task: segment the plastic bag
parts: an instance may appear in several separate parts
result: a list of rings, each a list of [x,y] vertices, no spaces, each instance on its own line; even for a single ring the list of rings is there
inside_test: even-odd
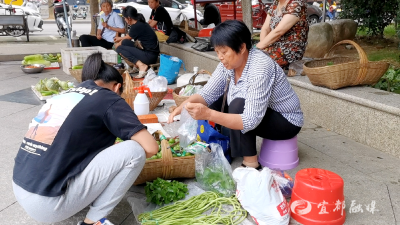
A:
[[[150,81],[157,77],[157,76],[153,70],[151,69],[149,69],[146,76],[145,77],[143,81],[143,85],[148,85]]]
[[[235,194],[235,183],[232,176],[232,170],[230,165],[225,157],[221,145],[214,143],[209,144],[211,148],[211,152],[204,148],[202,151],[198,151],[195,155],[195,161],[196,179],[199,186],[203,189],[207,191],[213,191],[221,194],[227,197],[231,196]]]
[[[178,130],[179,135],[180,145],[183,148],[187,147],[190,144],[196,141],[197,129],[198,125],[197,120],[194,120],[184,107],[183,107],[181,115],[181,124]]]
[[[155,78],[150,81],[149,80],[148,86],[151,92],[162,92],[167,91],[168,83],[167,79],[164,77],[160,76],[156,76]]]
[[[293,180],[286,172],[282,171],[273,170],[272,173],[273,176],[276,181],[277,182],[282,193],[285,198],[291,198],[292,191],[294,184]]]
[[[158,74],[159,76],[163,76],[167,78],[168,82],[168,84],[174,84],[179,73],[180,67],[183,65],[184,70],[186,70],[183,62],[181,59],[167,55],[161,54],[160,57],[160,66]]]
[[[283,196],[275,179],[270,169],[264,168],[261,172],[252,168],[237,168],[233,173],[233,177],[237,183],[237,187],[236,196],[245,210],[247,210],[257,224],[262,225],[268,225],[272,224],[277,225],[285,225],[289,224],[290,218],[289,206],[286,200]]]
[[[202,141],[208,143],[215,143],[220,144],[222,148],[225,156],[229,163],[233,162],[232,161],[229,150],[230,140],[228,136],[223,135],[217,131],[214,127],[210,125],[208,121],[204,120],[198,120],[198,127],[197,131],[198,137],[197,137],[199,141]]]
[[[184,96],[190,96],[195,94],[199,92],[203,87],[202,85],[187,85],[186,87],[181,89],[179,93],[179,95]]]

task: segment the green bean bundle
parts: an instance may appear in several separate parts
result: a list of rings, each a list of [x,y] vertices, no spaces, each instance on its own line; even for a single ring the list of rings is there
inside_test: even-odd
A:
[[[194,196],[187,200],[175,202],[175,203],[150,212],[143,213],[139,215],[138,220],[144,225],[165,225],[182,224],[195,225],[228,224],[238,224],[244,220],[247,216],[247,212],[243,209],[238,201],[234,196],[230,197],[220,197],[217,193],[211,192],[205,192],[197,196]],[[210,213],[202,214],[209,211],[210,209]],[[225,210],[221,207],[225,205]]]

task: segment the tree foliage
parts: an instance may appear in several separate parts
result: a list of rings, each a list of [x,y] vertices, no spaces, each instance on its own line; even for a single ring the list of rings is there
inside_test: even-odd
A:
[[[384,29],[387,25],[391,24],[397,13],[399,9],[400,0],[341,0],[341,5],[342,9],[341,18],[347,18],[357,20],[360,27],[363,29],[367,30],[369,35],[374,35],[382,36]]]

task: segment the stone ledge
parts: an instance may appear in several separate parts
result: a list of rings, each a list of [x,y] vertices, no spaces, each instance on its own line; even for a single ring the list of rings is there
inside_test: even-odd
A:
[[[300,99],[305,118],[309,121],[339,134],[346,136],[358,142],[369,146],[397,157],[400,157],[400,142],[397,137],[400,137],[400,95],[391,93],[368,87],[350,87],[337,90],[332,90],[325,88],[312,85],[307,76],[297,76],[287,78]],[[189,70],[195,66],[213,72],[219,62],[215,52],[198,52],[191,48],[192,43],[184,44],[160,44],[161,51],[178,57],[183,60]]]

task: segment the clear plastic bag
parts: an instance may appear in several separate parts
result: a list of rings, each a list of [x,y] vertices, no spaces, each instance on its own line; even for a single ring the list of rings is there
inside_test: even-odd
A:
[[[218,144],[212,143],[210,144],[211,152],[208,151],[208,149],[204,148],[200,151],[196,151],[195,155],[196,179],[199,186],[203,189],[207,191],[213,191],[221,194],[226,197],[234,195],[236,190],[236,186],[232,176],[232,170],[230,165],[224,155],[222,147]]]
[[[179,95],[184,96],[190,96],[195,94],[199,92],[203,87],[204,86],[198,85],[187,85],[186,87],[181,89],[179,93]]]
[[[272,173],[273,176],[276,182],[277,182],[282,193],[285,198],[291,198],[292,190],[292,189],[294,185],[293,179],[285,172],[283,171],[273,170]]]
[[[157,76],[153,70],[151,69],[149,69],[146,76],[145,77],[143,81],[143,85],[148,85],[150,81],[157,77]]]
[[[180,145],[183,148],[187,147],[187,146],[196,141],[198,123],[197,120],[193,119],[191,116],[184,107],[183,107],[181,115],[181,124],[178,130],[179,135]]]

